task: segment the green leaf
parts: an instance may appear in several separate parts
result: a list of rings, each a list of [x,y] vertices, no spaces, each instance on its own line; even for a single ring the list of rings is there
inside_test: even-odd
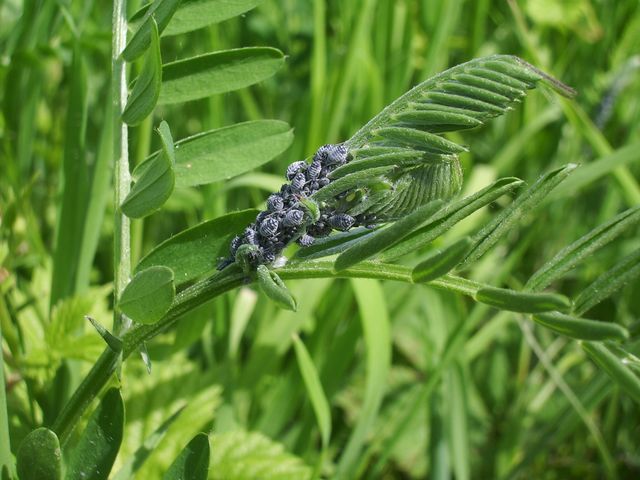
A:
[[[556,310],[563,311],[568,311],[571,307],[571,303],[569,299],[562,295],[551,293],[532,293],[520,292],[508,289],[489,287],[479,289],[475,296],[476,300],[503,310],[527,313],[536,313]]]
[[[424,131],[403,127],[385,127],[372,131],[373,135],[388,140],[394,141],[402,145],[408,145],[421,150],[425,150],[433,153],[446,155],[459,153],[467,151],[467,149],[440,136]]]
[[[151,44],[146,56],[142,70],[135,82],[134,86],[122,115],[123,121],[129,125],[135,125],[139,123],[152,113],[158,100],[162,81],[162,63],[157,23],[151,18]]]
[[[180,5],[163,33],[164,36],[169,36],[181,34],[202,28],[235,17],[252,9],[263,1],[261,0],[185,0]],[[134,22],[138,22],[142,19],[149,8],[151,4],[147,4],[139,9],[130,19],[130,23]]]
[[[267,47],[249,47],[210,53],[170,63],[164,65],[162,76],[163,82],[159,100],[159,104],[174,104],[202,98],[243,88],[259,82],[271,76],[284,65],[284,54],[279,50]]]
[[[624,362],[608,349],[603,343],[597,342],[582,342],[582,348],[597,365],[605,371],[613,381],[630,395],[636,402],[640,403],[640,379],[626,366]]]
[[[153,30],[152,22],[157,24],[158,33],[161,34],[167,26],[171,18],[180,4],[181,0],[155,0],[146,11],[143,18],[140,26],[127,44],[121,56],[127,61],[130,62],[142,55],[152,42]]]
[[[310,399],[321,435],[322,444],[323,450],[328,447],[331,434],[331,413],[329,403],[322,386],[318,372],[304,344],[297,335],[293,334],[293,344],[298,365],[308,394]]]
[[[311,470],[299,458],[285,451],[283,447],[269,438],[259,433],[237,430],[226,433],[217,434],[212,437],[211,460],[211,467],[210,476],[211,480],[244,480],[253,479],[258,476],[264,480],[293,479],[298,480],[306,480],[310,479]]]
[[[371,144],[376,132],[383,128],[390,127],[416,128],[428,132],[452,131],[468,128],[475,123],[483,123],[490,118],[503,113],[525,95],[527,90],[535,87],[537,83],[546,84],[567,97],[574,94],[573,90],[515,56],[496,55],[476,59],[449,69],[421,83],[393,102],[358,131],[347,143],[349,150]],[[441,147],[445,149],[454,148],[447,142]],[[437,115],[443,115],[442,122],[436,121]]]
[[[95,412],[91,416],[87,425],[74,449],[69,454],[69,461],[66,472],[66,480],[80,480],[89,478],[97,480],[107,479],[121,444],[124,424],[124,406],[119,390],[114,387],[107,391]]]
[[[381,254],[380,259],[384,261],[390,261],[428,244],[475,211],[487,205],[503,195],[520,186],[523,182],[517,178],[507,177],[499,180],[479,191],[462,199],[446,205],[430,219],[428,223],[408,236],[400,242]]]
[[[312,195],[311,199],[317,202],[323,202],[328,201],[339,194],[352,189],[356,189],[366,185],[384,184],[384,178],[380,177],[385,173],[389,172],[395,167],[391,166],[387,166],[372,168],[356,172],[342,177],[321,188]]]
[[[555,312],[550,313],[542,313],[533,316],[534,321],[556,332],[571,338],[583,340],[605,340],[610,339],[625,340],[629,335],[626,329],[617,324],[581,318]]]
[[[117,353],[122,351],[123,344],[122,340],[118,337],[110,333],[107,329],[94,319],[91,316],[85,315],[85,317],[92,325],[103,339],[110,349]]]
[[[287,149],[293,140],[293,131],[286,122],[274,120],[259,120],[241,123],[201,133],[176,142],[175,147],[175,174],[177,187],[194,186],[228,179],[257,168],[275,157]],[[157,151],[133,171],[134,178],[140,178],[153,164],[158,155]]]
[[[565,274],[594,252],[614,239],[627,229],[640,221],[640,206],[636,206],[621,213],[609,221],[601,225],[563,249],[531,276],[524,287],[533,290],[542,289]]]
[[[78,283],[79,255],[86,241],[84,230],[90,193],[88,160],[86,148],[87,109],[88,105],[88,78],[86,65],[80,43],[76,42],[73,49],[73,55],[69,78],[69,100],[64,128],[64,152],[62,160],[62,175],[61,182],[64,184],[56,216],[57,220],[53,254],[53,267],[50,303],[52,308],[62,298],[73,296],[76,291],[85,286]],[[91,263],[92,259],[83,256],[82,260]]]
[[[127,461],[123,465],[118,472],[113,478],[113,480],[127,480],[133,478],[136,473],[145,461],[164,437],[168,429],[181,414],[185,407],[181,407],[158,427],[150,436],[145,439],[143,443]]]
[[[599,277],[578,295],[574,303],[574,311],[579,315],[583,314],[605,299],[617,292],[626,285],[629,284],[640,275],[640,248],[624,258],[612,268],[609,269]]]
[[[137,273],[126,287],[121,296],[118,307],[126,315],[136,322],[146,324],[152,324],[158,321],[166,312],[172,303],[175,296],[174,274],[172,270],[165,266],[152,266]]]
[[[335,264],[335,268],[337,271],[345,269],[380,252],[398,242],[411,233],[417,228],[428,221],[431,215],[440,209],[444,202],[436,200],[420,207],[414,212],[388,226],[373,233],[363,238],[337,257]]]
[[[29,433],[24,439],[21,444],[17,454],[17,469],[18,475],[21,480],[58,480],[62,478],[62,464],[60,444],[57,435],[52,431],[46,428],[42,427]]]
[[[349,231],[336,233],[326,237],[317,238],[313,245],[299,249],[295,254],[295,258],[304,259],[314,259],[336,254],[344,251],[357,243],[361,237],[371,235],[374,231],[364,228],[357,228]]]
[[[336,478],[355,478],[360,454],[368,436],[373,429],[387,386],[391,360],[391,334],[384,293],[376,280],[355,279],[351,281],[358,305],[366,349],[366,383],[363,404],[354,429],[340,458],[336,474]]]
[[[523,215],[530,212],[559,184],[578,166],[574,164],[570,164],[551,171],[541,177],[528,189],[524,192],[501,213],[475,235],[472,239],[474,245],[464,261],[464,265],[469,265],[477,260],[496,244],[503,235],[512,228]]]
[[[257,268],[258,285],[265,295],[272,300],[279,306],[284,309],[293,311],[297,311],[297,303],[285,285],[277,274],[264,265],[259,265]]]
[[[121,205],[122,212],[130,218],[142,218],[151,214],[162,206],[171,195],[173,191],[175,183],[174,167],[175,163],[174,145],[168,125],[163,120],[158,130],[162,143],[162,152],[151,161],[149,166],[138,179]]]
[[[446,274],[456,266],[461,261],[462,261],[471,245],[471,241],[469,237],[465,237],[442,249],[434,252],[426,259],[415,267],[412,272],[412,280],[417,283],[424,282],[428,282]]]
[[[209,461],[210,453],[209,438],[207,434],[201,433],[193,438],[171,465],[166,473],[163,477],[164,480],[206,480],[208,477]]]
[[[232,237],[240,232],[255,219],[258,211],[252,209],[231,213],[213,220],[207,221],[179,233],[157,246],[139,262],[135,269],[136,273],[155,265],[163,265],[168,267],[173,271],[176,286],[215,270],[219,259],[228,255],[228,247]]]

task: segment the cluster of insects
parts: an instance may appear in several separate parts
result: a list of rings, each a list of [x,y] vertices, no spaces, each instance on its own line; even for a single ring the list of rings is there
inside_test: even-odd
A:
[[[350,158],[348,150],[344,144],[328,144],[319,148],[313,156],[311,163],[297,161],[289,165],[286,172],[288,182],[281,187],[280,192],[270,195],[267,200],[267,209],[258,214],[255,221],[247,227],[242,234],[234,237],[230,245],[230,256],[220,262],[217,269],[221,270],[241,257],[248,267],[254,269],[259,265],[273,263],[278,257],[286,246],[294,241],[304,247],[312,245],[316,238],[328,236],[333,230],[345,231],[357,226],[372,226],[376,216],[362,214],[352,216],[335,207],[331,207],[325,204],[318,206],[309,197],[332,181],[328,176],[332,171],[348,162]]]

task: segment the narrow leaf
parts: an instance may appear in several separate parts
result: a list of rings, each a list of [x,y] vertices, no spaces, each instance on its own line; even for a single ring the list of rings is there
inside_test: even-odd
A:
[[[340,478],[355,478],[358,461],[367,437],[374,427],[383,398],[387,388],[388,378],[391,362],[391,334],[384,293],[376,280],[352,279],[352,283],[359,309],[366,349],[366,381],[364,399],[355,427],[340,458],[335,477]]]
[[[402,145],[410,145],[411,147],[439,154],[453,154],[467,151],[467,149],[440,136],[427,132],[410,128],[402,127],[386,127],[372,131],[374,135],[388,140],[395,141]]]
[[[160,208],[172,194],[175,183],[174,166],[175,162],[174,145],[168,125],[163,120],[158,130],[162,144],[162,153],[155,157],[148,167],[136,182],[122,204],[121,209],[124,214],[131,218],[142,218],[151,214]]]
[[[610,268],[579,294],[574,303],[574,310],[579,315],[583,314],[602,301],[617,292],[626,285],[629,284],[640,275],[640,248],[623,259],[612,268]]]
[[[88,78],[86,65],[80,43],[74,45],[68,92],[69,99],[64,129],[64,151],[62,161],[62,176],[61,181],[64,185],[56,214],[57,220],[53,253],[53,270],[52,274],[50,303],[52,308],[61,299],[73,296],[77,289],[87,286],[78,284],[79,263],[80,259],[78,254],[86,240],[84,236],[87,211],[87,203],[90,196],[88,158],[85,150],[86,136],[88,96]]]
[[[9,428],[9,422],[7,404],[7,389],[3,387],[0,390],[0,470],[4,470],[13,471],[14,462],[11,450],[11,446]],[[0,353],[0,386],[4,386],[6,385],[4,375],[5,368],[4,365],[4,355]],[[0,322],[0,345],[3,345],[2,322]],[[4,263],[3,259],[0,263]]]
[[[168,429],[181,414],[185,407],[183,406],[162,423],[150,436],[145,439],[143,443],[127,461],[123,465],[118,472],[113,478],[113,480],[128,480],[132,478],[151,454],[164,437]]]
[[[499,215],[473,237],[473,246],[464,263],[469,265],[478,259],[499,241],[502,236],[513,227],[516,222],[526,213],[530,212],[537,205],[560,183],[576,168],[576,164],[569,164],[544,175],[522,194]]]
[[[303,378],[308,395],[311,402],[321,435],[323,449],[328,448],[331,432],[331,413],[329,403],[321,383],[318,372],[304,344],[297,335],[293,334],[293,344],[299,369]]]
[[[420,151],[407,149],[401,149],[406,151],[386,153],[378,155],[368,156],[362,159],[356,159],[351,161],[329,173],[329,178],[334,179],[340,178],[348,174],[377,167],[382,167],[391,165],[398,166],[408,166],[419,165],[426,161],[425,157],[425,153]]]
[[[420,207],[414,212],[382,229],[376,231],[357,242],[351,247],[337,257],[334,268],[338,271],[345,269],[380,252],[398,242],[411,233],[417,228],[429,220],[430,216],[439,210],[443,203],[442,201],[436,200]]]
[[[210,453],[209,436],[201,432],[193,438],[181,452],[171,465],[163,477],[164,480],[207,480],[208,474]]]
[[[640,206],[636,206],[621,213],[609,221],[597,227],[561,251],[532,275],[525,285],[527,289],[535,290],[544,288],[557,279],[561,277],[594,252],[614,239],[628,228],[640,221]]]
[[[152,113],[158,100],[162,81],[162,63],[158,30],[155,20],[151,19],[151,44],[146,56],[142,70],[135,82],[134,86],[122,115],[123,121],[129,125],[135,125],[139,123]]]
[[[142,55],[152,42],[153,30],[153,22],[157,24],[158,33],[161,34],[168,24],[171,18],[177,9],[181,0],[155,0],[150,6],[145,13],[140,26],[136,32],[127,44],[121,56],[127,61],[130,62]]]
[[[85,317],[92,325],[103,339],[108,346],[115,352],[119,352],[122,350],[123,344],[122,340],[118,337],[110,333],[107,329],[94,319],[86,314]]]
[[[254,169],[271,160],[289,147],[293,139],[293,131],[286,122],[274,120],[259,120],[241,123],[201,133],[176,142],[175,147],[175,174],[177,187],[193,186],[210,183],[231,178]],[[133,173],[134,178],[141,178],[147,169],[152,167],[158,151],[136,167]]]
[[[415,267],[412,272],[412,280],[417,283],[428,282],[446,274],[456,266],[461,261],[462,261],[471,245],[471,241],[469,237],[465,237],[441,250],[435,251],[426,259]]]
[[[252,9],[263,1],[261,0],[235,0],[231,1],[223,0],[188,0],[181,3],[178,9],[173,16],[163,34],[165,36],[177,35],[195,30],[235,17]],[[147,4],[139,9],[130,19],[130,23],[140,22],[152,4]]]
[[[388,250],[382,253],[380,257],[382,261],[389,261],[413,251],[433,241],[460,221],[475,211],[485,206],[523,184],[518,178],[508,177],[500,179],[474,194],[444,206],[440,211],[436,213],[428,223]]]
[[[162,82],[159,104],[171,104],[189,101],[235,90],[257,83],[273,75],[284,63],[284,56],[282,52],[276,49],[267,47],[248,47],[206,54],[170,63],[163,65]]]
[[[29,433],[24,439],[21,444],[17,454],[17,469],[18,475],[21,480],[60,480],[62,477],[62,462],[60,445],[58,438],[54,432],[46,428],[42,427]]]
[[[582,342],[582,348],[597,365],[605,371],[613,381],[630,395],[636,402],[640,403],[640,379],[613,353],[602,343],[598,342]]]
[[[257,271],[258,285],[265,295],[273,301],[279,306],[284,309],[293,311],[297,311],[297,303],[289,291],[284,283],[276,273],[270,270],[264,265],[259,265]]]
[[[80,438],[78,443],[70,454],[70,458],[66,471],[66,480],[81,480],[90,478],[97,480],[107,479],[120,446],[122,440],[124,421],[124,406],[119,390],[111,387],[104,396],[97,409],[91,416],[87,425]]]
[[[533,316],[534,321],[556,332],[571,338],[583,340],[605,340],[610,339],[625,340],[629,335],[626,329],[617,324],[599,321],[580,318],[556,312],[550,313],[542,313]]]
[[[232,237],[243,230],[251,221],[255,220],[258,210],[251,209],[231,213],[180,232],[157,246],[139,262],[135,269],[136,273],[155,265],[162,265],[168,267],[173,271],[176,287],[209,272],[214,271],[220,258],[228,255],[228,248]]]
[[[352,246],[359,241],[360,237],[372,234],[374,231],[364,228],[357,228],[349,231],[333,234],[329,236],[316,239],[312,246],[301,248],[296,252],[295,257],[302,259],[314,259],[336,254],[341,253]]]
[[[157,322],[169,308],[175,296],[174,274],[170,268],[163,266],[153,266],[137,273],[122,293],[118,306],[121,311],[133,320],[139,323],[150,324]]]
[[[569,299],[562,295],[551,293],[530,293],[520,292],[508,289],[489,287],[479,289],[475,296],[476,300],[503,310],[527,313],[537,313],[557,310],[562,311],[568,311],[571,307],[571,303]]]
[[[360,171],[347,175],[332,182],[326,186],[321,188],[310,197],[315,201],[320,202],[327,201],[339,194],[349,190],[368,185],[382,184],[384,183],[380,176],[392,170],[394,166],[383,166]]]

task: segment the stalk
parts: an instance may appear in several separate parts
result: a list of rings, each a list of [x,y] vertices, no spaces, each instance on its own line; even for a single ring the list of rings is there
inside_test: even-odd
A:
[[[127,99],[127,87],[126,64],[121,54],[126,45],[127,28],[126,11],[126,0],[114,0],[113,8],[112,71],[113,133],[115,165],[114,192],[115,217],[114,222],[114,304],[117,305],[120,297],[129,280],[131,269],[130,220],[121,212],[120,207],[130,190],[130,176],[128,152],[128,128],[121,118]],[[114,316],[113,331],[118,336],[130,327],[130,320],[124,317],[114,307]]]

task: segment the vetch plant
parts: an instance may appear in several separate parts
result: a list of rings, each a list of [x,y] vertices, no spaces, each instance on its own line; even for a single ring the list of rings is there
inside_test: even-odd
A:
[[[465,296],[486,309],[516,313],[524,336],[574,408],[585,418],[582,405],[561,381],[530,331],[533,323],[561,342],[578,341],[586,355],[634,402],[640,402],[639,362],[633,351],[634,334],[625,325],[598,320],[592,309],[640,275],[640,257],[637,248],[573,297],[547,290],[584,263],[594,253],[640,223],[640,207],[634,206],[608,219],[555,253],[521,283],[486,282],[470,274],[508,236],[517,232],[521,221],[557,195],[558,188],[581,171],[574,162],[542,172],[530,186],[515,176],[499,178],[478,190],[461,196],[464,183],[461,156],[475,145],[463,146],[460,132],[477,128],[519,106],[529,91],[539,87],[571,99],[575,91],[516,56],[499,55],[477,58],[439,73],[393,101],[348,139],[319,146],[311,157],[293,162],[282,173],[282,188],[264,197],[266,208],[235,211],[206,220],[169,237],[136,262],[132,252],[132,222],[154,214],[165,215],[168,202],[181,188],[207,185],[253,170],[285,151],[293,139],[289,125],[277,120],[255,120],[210,130],[175,141],[169,116],[156,126],[160,149],[130,167],[129,134],[140,125],[151,127],[154,111],[250,86],[273,75],[285,61],[281,51],[267,47],[249,47],[211,52],[163,63],[160,37],[184,34],[249,10],[259,2],[187,2],[156,0],[126,19],[124,0],[115,0],[113,23],[111,137],[114,159],[114,327],[107,328],[85,312],[106,345],[95,364],[53,418],[26,434],[17,452],[15,470],[23,478],[107,478],[113,469],[116,479],[133,478],[173,425],[190,422],[186,408],[173,408],[132,455],[114,470],[128,412],[121,391],[135,386],[118,383],[126,361],[140,353],[150,371],[152,366],[146,344],[173,328],[180,328],[183,316],[237,288],[247,301],[233,305],[228,356],[237,358],[241,338],[257,299],[247,286],[255,282],[275,308],[294,311],[304,306],[284,281],[349,277],[360,313],[361,329],[346,332],[349,347],[361,336],[366,349],[366,384],[352,432],[335,444],[329,381],[314,365],[316,345],[307,345],[301,332],[315,327],[294,323],[297,313],[285,312],[295,329],[274,327],[250,365],[276,354],[291,346],[321,439],[314,471],[262,434],[235,430],[228,411],[222,411],[214,449],[207,434],[190,435],[180,453],[172,458],[163,478],[251,478],[255,459],[270,458],[263,478],[274,478],[283,469],[294,478],[363,478],[380,476],[402,437],[463,346],[461,340],[473,327],[478,315],[453,327],[436,367],[388,423],[389,435],[371,435],[382,408],[390,371],[392,325],[386,313],[383,290],[375,280],[388,280]],[[63,257],[54,263],[52,303],[72,295],[80,282],[66,270],[71,269]],[[223,365],[212,375],[203,375],[203,382],[249,383],[261,374],[248,368],[241,379],[233,368]],[[74,55],[74,81],[80,96],[87,85],[79,42]],[[502,207],[485,222],[457,232],[472,214],[495,204]],[[587,418],[607,475],[615,471],[606,446]],[[207,398],[219,403],[244,405],[243,394],[220,393],[216,386]],[[74,194],[64,200],[61,219],[73,218]],[[448,379],[448,388],[463,390],[463,372]],[[14,470],[8,445],[1,452],[9,476]],[[550,100],[571,111],[571,100],[554,96]],[[266,420],[256,430],[266,432],[282,419]],[[64,327],[54,324],[46,334],[52,339]],[[278,399],[287,398],[292,389],[281,388]],[[139,71],[129,89],[128,72]],[[83,111],[81,96],[71,107]],[[60,229],[58,242],[70,241]],[[180,376],[167,381],[180,387]],[[90,220],[91,208],[81,212]]]

